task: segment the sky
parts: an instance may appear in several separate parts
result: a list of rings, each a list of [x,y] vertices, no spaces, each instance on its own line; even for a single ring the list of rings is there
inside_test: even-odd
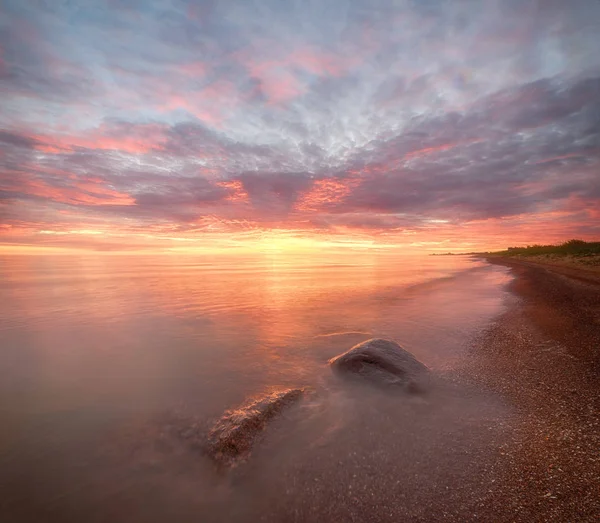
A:
[[[2,0],[0,14],[0,246],[16,248],[72,248],[105,251],[347,248],[424,250],[428,252],[465,251],[600,237],[600,0],[359,0],[203,1],[179,0]]]

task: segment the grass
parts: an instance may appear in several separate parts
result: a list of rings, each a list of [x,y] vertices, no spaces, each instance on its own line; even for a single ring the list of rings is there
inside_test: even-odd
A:
[[[494,256],[503,256],[519,258],[527,257],[532,261],[545,264],[576,267],[590,269],[596,271],[600,271],[600,242],[586,242],[581,240],[573,239],[558,245],[529,245],[525,247],[510,247],[503,251],[494,252],[488,254]]]

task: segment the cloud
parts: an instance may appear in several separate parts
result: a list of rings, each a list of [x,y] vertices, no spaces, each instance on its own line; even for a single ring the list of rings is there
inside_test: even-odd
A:
[[[31,149],[42,144],[36,138],[28,136],[13,132],[5,131],[0,131],[0,141],[3,145],[3,148],[9,146],[13,146],[18,148],[22,148]]]
[[[192,234],[205,230],[274,229],[347,233],[354,230],[374,237],[455,228],[456,234],[471,223],[503,222],[559,214],[563,231],[591,234],[600,196],[597,173],[600,163],[600,60],[593,20],[600,20],[600,4],[576,0],[568,4],[552,2],[542,10],[525,1],[480,2],[342,1],[303,4],[206,2],[200,6],[184,0],[142,4],[126,2],[76,9],[68,3],[31,5],[11,0],[3,7],[0,36],[0,92],[4,98],[0,124],[0,201],[4,229],[51,230],[70,212],[70,219],[116,227]]]

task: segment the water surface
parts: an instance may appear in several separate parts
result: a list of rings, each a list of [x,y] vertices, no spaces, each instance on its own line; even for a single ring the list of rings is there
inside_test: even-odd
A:
[[[470,469],[447,465],[480,438],[476,428],[499,415],[500,406],[487,398],[470,398],[458,391],[421,401],[400,401],[366,389],[347,391],[332,383],[326,361],[359,341],[375,336],[394,339],[443,377],[468,355],[468,340],[502,310],[506,270],[468,257],[403,257],[379,254],[299,259],[287,256],[205,257],[89,255],[83,256],[7,256],[0,259],[0,403],[3,419],[0,480],[7,494],[0,508],[17,520],[80,521],[161,521],[173,516],[183,521],[314,520],[320,510],[347,519],[368,509],[354,504],[350,486],[367,489],[401,488],[380,499],[378,509],[401,515],[420,508],[420,496],[442,480],[451,483]],[[215,473],[205,459],[183,449],[160,449],[161,415],[183,411],[199,420],[209,420],[253,395],[274,387],[308,386],[318,394],[279,424],[243,469],[225,478]],[[317,489],[321,476],[326,486]]]

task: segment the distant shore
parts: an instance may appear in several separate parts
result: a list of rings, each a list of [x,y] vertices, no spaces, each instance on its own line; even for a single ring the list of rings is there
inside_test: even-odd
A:
[[[470,379],[499,393],[515,405],[521,419],[510,441],[502,450],[501,466],[503,474],[490,505],[490,516],[493,512],[497,521],[600,521],[600,501],[597,490],[600,479],[600,420],[600,271],[594,268],[578,266],[570,260],[560,260],[529,256],[521,258],[493,255],[481,257],[492,264],[509,267],[515,277],[509,288],[513,295],[513,301],[503,315],[476,340]]]

